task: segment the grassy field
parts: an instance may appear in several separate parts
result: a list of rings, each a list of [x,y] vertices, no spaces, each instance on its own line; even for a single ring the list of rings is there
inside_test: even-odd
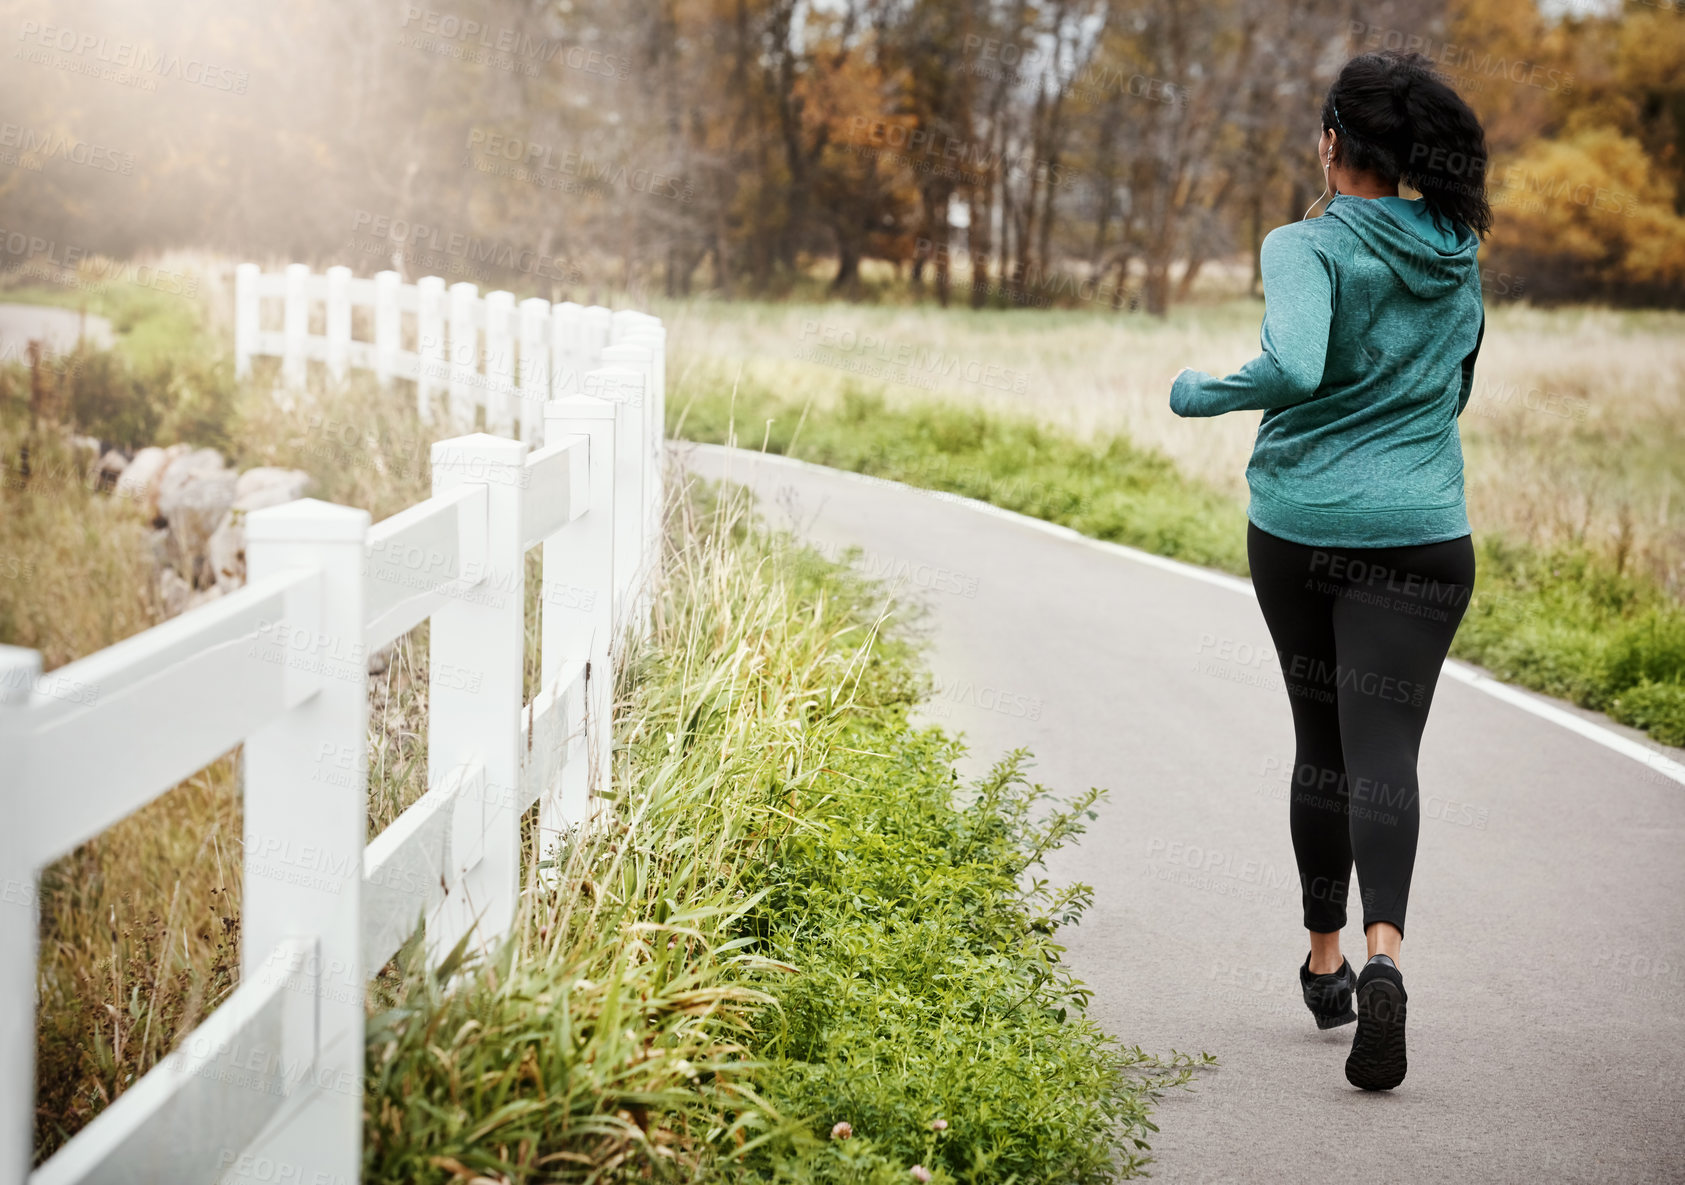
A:
[[[670,326],[671,382],[682,396],[718,400],[734,389],[751,397],[774,396],[787,408],[837,409],[849,393],[877,397],[892,411],[935,401],[1042,424],[1076,440],[1122,433],[1135,448],[1163,454],[1185,478],[1245,504],[1244,472],[1259,414],[1242,412],[1207,420],[1181,420],[1167,406],[1171,379],[1183,365],[1225,374],[1257,353],[1261,301],[1234,301],[1176,308],[1166,320],[1102,311],[1031,310],[1010,312],[849,306],[690,302],[657,308]],[[1685,589],[1685,314],[1493,305],[1462,431],[1467,462],[1467,495],[1475,533],[1496,532],[1537,547],[1586,546],[1654,579],[1678,598]],[[738,428],[750,444],[762,427],[744,419]]]
[[[895,406],[879,396],[851,392],[832,408],[786,402],[770,391],[740,389],[729,397],[710,390],[672,405],[670,430],[699,440],[748,443],[818,463],[960,494],[1071,527],[1095,537],[1246,575],[1243,503],[1183,477],[1167,459],[1120,436],[1075,437],[1028,420],[934,401]],[[1567,542],[1539,546],[1488,530],[1477,534],[1477,586],[1451,654],[1481,664],[1503,679],[1566,698],[1642,729],[1664,744],[1685,744],[1685,607],[1652,576],[1591,545]]]
[[[725,440],[974,497],[1104,538],[1244,575],[1244,471],[1259,413],[1185,421],[1168,410],[1169,381],[1184,363],[1222,374],[1256,353],[1259,303],[1232,301],[1180,309],[1167,320],[1068,311],[989,312],[687,303],[664,310],[671,328],[669,431],[699,440]],[[1480,585],[1452,651],[1504,678],[1605,712],[1671,745],[1685,744],[1685,534],[1673,493],[1685,485],[1685,315],[1505,306],[1492,310],[1473,395],[1462,422],[1470,513],[1479,552]]]

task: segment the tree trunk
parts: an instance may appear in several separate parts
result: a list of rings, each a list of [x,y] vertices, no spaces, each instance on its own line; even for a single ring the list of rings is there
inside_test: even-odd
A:
[[[980,184],[974,187],[969,196],[969,226],[967,230],[967,244],[970,257],[971,279],[970,306],[976,310],[986,306],[989,287],[989,261],[991,252],[990,231],[992,216],[989,199],[989,180],[986,175]]]
[[[850,299],[857,299],[859,294],[859,270],[861,259],[860,243],[856,238],[838,233],[837,239],[838,267],[830,289],[833,294],[843,293]]]
[[[1206,259],[1202,256],[1196,255],[1190,257],[1187,261],[1176,288],[1175,297],[1176,301],[1185,301],[1191,294],[1193,285]]]
[[[1135,308],[1137,303],[1133,295],[1126,292],[1129,265],[1133,257],[1127,252],[1120,252],[1116,261],[1116,282],[1114,286],[1111,303],[1113,310],[1123,308],[1127,298],[1131,311]]]
[[[1163,318],[1167,315],[1170,301],[1170,272],[1172,260],[1174,237],[1171,226],[1167,224],[1161,227],[1159,235],[1150,247],[1146,259],[1146,272],[1144,291],[1147,313]]]
[[[939,305],[946,308],[950,299],[949,259],[951,232],[949,223],[948,210],[952,190],[944,184],[932,197],[929,208],[928,235],[930,242],[930,252],[934,259],[936,275],[936,293]]]
[[[936,256],[936,292],[940,307],[948,308],[951,298],[951,284],[949,251],[947,245],[951,233],[945,211],[942,220],[942,245]]]

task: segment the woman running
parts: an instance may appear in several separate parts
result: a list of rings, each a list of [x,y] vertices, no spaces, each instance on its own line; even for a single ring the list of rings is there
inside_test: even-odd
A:
[[[1277,228],[1262,243],[1261,266],[1266,305],[1259,356],[1224,379],[1186,368],[1175,379],[1169,402],[1178,416],[1213,416],[1235,410],[1264,410],[1249,465],[1248,555],[1254,587],[1281,665],[1297,735],[1289,817],[1311,950],[1300,970],[1304,999],[1322,1029],[1357,1021],[1345,1076],[1360,1089],[1389,1090],[1406,1077],[1406,995],[1399,960],[1420,819],[1417,756],[1437,677],[1469,600],[1476,568],[1465,507],[1458,419],[1469,398],[1484,319],[1476,249],[1493,222],[1484,187],[1486,139],[1476,115],[1419,54],[1371,53],[1349,60],[1324,99],[1318,152],[1325,175],[1323,216]],[[1369,958],[1358,976],[1339,950],[1349,898],[1360,905]],[[1412,201],[1397,195],[1401,179],[1423,196]],[[1355,860],[1358,894],[1347,894]]]

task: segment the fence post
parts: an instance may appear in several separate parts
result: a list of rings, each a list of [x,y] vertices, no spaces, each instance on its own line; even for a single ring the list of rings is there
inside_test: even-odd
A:
[[[283,385],[297,390],[304,386],[306,373],[306,338],[308,327],[307,287],[311,272],[307,265],[295,263],[287,266],[285,273],[285,288],[284,337],[282,371]]]
[[[647,629],[644,610],[648,562],[651,465],[647,438],[650,427],[650,352],[646,346],[625,344],[606,347],[602,352],[603,367],[629,370],[638,376],[639,382],[635,398],[628,392],[623,399],[623,428],[617,429],[616,448],[617,491],[615,509],[617,539],[616,568],[617,585],[627,602],[619,617],[622,623],[637,621],[640,637]]]
[[[507,437],[514,436],[510,400],[513,384],[513,341],[510,328],[510,320],[514,306],[513,294],[499,289],[485,295],[486,335],[485,367],[486,385],[486,431],[492,434]]]
[[[326,271],[327,289],[325,315],[326,347],[326,359],[329,372],[335,382],[344,382],[349,366],[349,347],[351,339],[351,308],[349,290],[351,271],[349,267],[335,265]]]
[[[584,743],[571,751],[579,756],[564,763],[560,796],[557,801],[540,800],[540,835],[554,836],[587,816],[590,800],[608,789],[611,770],[613,672],[610,660],[614,590],[615,403],[597,396],[575,395],[547,404],[545,446],[558,444],[571,435],[585,435],[589,441],[589,511],[544,543],[541,600],[541,686],[550,686],[569,662],[586,663]]]
[[[396,271],[386,270],[375,274],[375,353],[377,379],[382,386],[389,385],[394,376],[400,340],[400,310],[398,301],[401,278]]]
[[[439,276],[425,276],[417,281],[417,351],[418,355],[417,410],[422,424],[433,423],[433,399],[435,394],[444,388],[445,368],[444,322],[446,293],[445,281]]]
[[[604,365],[601,352],[609,344],[609,335],[612,324],[612,311],[600,306],[590,306],[581,310],[580,319],[581,328],[579,361],[580,373],[586,375]]]
[[[452,852],[452,861],[463,860],[446,874],[451,891],[428,924],[427,946],[430,965],[436,965],[464,933],[476,928],[483,947],[507,932],[513,918],[518,889],[520,845],[519,820],[512,809],[519,778],[524,647],[524,560],[522,506],[526,443],[481,433],[439,442],[431,450],[433,494],[439,495],[469,484],[488,487],[486,558],[476,587],[437,610],[431,619],[428,780],[430,790],[476,760],[483,765],[485,777],[480,802],[458,802],[456,818],[481,819],[484,839],[478,852]]]
[[[255,263],[241,263],[236,267],[235,280],[235,366],[237,380],[250,377],[252,359],[257,352],[260,327],[260,300],[258,290],[261,271]]]
[[[522,301],[519,306],[520,342],[520,439],[536,447],[544,438],[544,406],[550,397],[548,332],[550,304],[545,298],[533,297]]]
[[[580,355],[582,306],[574,302],[560,302],[551,307],[551,399],[558,399],[582,393],[582,373]]]
[[[665,425],[664,421],[665,331],[658,319],[639,313],[640,320],[633,325],[623,344],[645,346],[650,352],[649,385],[646,438],[650,449],[647,489],[648,497],[650,562],[652,571],[659,560],[665,504]]]
[[[640,321],[646,315],[639,311],[630,309],[621,309],[611,311],[609,344],[621,344],[638,326]]]
[[[475,315],[478,301],[477,285],[464,281],[450,285],[450,375],[449,412],[452,430],[464,435],[472,432],[475,420],[475,406],[479,402],[474,387],[478,379],[479,341]]]
[[[24,1185],[33,1159],[35,1014],[38,921],[35,860],[25,833],[16,826],[0,827],[0,937],[0,1045],[0,1185]],[[27,707],[42,663],[37,651],[0,645],[0,771],[8,786],[4,798],[10,800],[15,787],[28,785]]]
[[[613,565],[610,601],[611,624],[610,653],[618,666],[619,656],[618,644],[627,627],[632,610],[626,596],[635,585],[642,546],[639,496],[641,488],[641,450],[636,437],[637,417],[644,396],[644,376],[636,370],[624,368],[600,368],[585,375],[585,394],[607,400],[614,408],[613,495],[611,504]]]
[[[284,970],[272,960],[278,944],[291,937],[315,941],[315,962],[289,990],[314,992],[315,1040],[302,1043],[315,1054],[288,1075],[289,1103],[250,1150],[254,1158],[307,1167],[305,1179],[356,1180],[360,1169],[365,987],[360,946],[362,858],[366,837],[367,656],[363,647],[364,545],[371,516],[363,510],[303,499],[249,514],[245,523],[248,572],[254,582],[288,569],[311,568],[320,572],[319,596],[307,620],[276,621],[252,654],[253,661],[283,662],[303,689],[314,689],[298,706],[250,735],[244,743],[244,882],[241,925],[242,983]]]

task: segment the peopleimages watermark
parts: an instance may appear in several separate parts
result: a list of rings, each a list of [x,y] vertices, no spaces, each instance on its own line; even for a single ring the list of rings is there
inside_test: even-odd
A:
[[[172,79],[226,93],[245,95],[249,82],[249,72],[172,52],[162,52],[150,47],[68,27],[23,20],[18,39],[25,43],[14,56],[39,64],[53,65],[71,72],[90,74],[149,91],[156,89],[157,79]],[[65,56],[54,61],[46,51],[55,51]]]
[[[34,695],[88,707],[98,702],[100,687],[66,676],[60,670],[37,675],[21,668],[10,668],[0,673],[0,685],[11,691],[27,691]]]
[[[1282,672],[1290,695],[1326,703],[1336,703],[1338,690],[1343,689],[1388,701],[1420,707],[1432,687],[1428,684],[1370,670],[1363,670],[1336,662],[1331,664],[1320,658],[1295,653]]]
[[[1239,858],[1220,849],[1155,836],[1149,839],[1143,873],[1147,878],[1178,883],[1185,886],[1262,903],[1285,904],[1296,897],[1300,879],[1296,869],[1286,869],[1256,858]]]
[[[395,246],[411,261],[424,266],[434,266],[429,259],[446,261],[444,270],[449,270],[449,263],[490,265],[510,271],[572,283],[582,283],[585,274],[579,265],[563,256],[556,256],[515,245],[361,209],[354,211],[351,247],[357,250],[359,234],[368,242]]]
[[[1352,40],[1361,51],[1394,50],[1420,53],[1449,74],[1457,76],[1454,80],[1461,89],[1481,89],[1485,81],[1494,79],[1568,95],[1573,89],[1576,80],[1573,74],[1520,59],[1507,57],[1397,29],[1354,20],[1349,23],[1348,31]]]
[[[852,116],[850,143],[858,154],[880,156],[918,171],[959,179],[965,173],[999,170],[1008,178],[1033,177],[1057,189],[1075,183],[1077,171],[1061,163],[1033,156],[1014,155],[930,129],[861,115]]]
[[[35,280],[88,293],[104,293],[113,282],[124,281],[135,287],[146,288],[166,294],[193,298],[198,292],[198,279],[178,272],[130,263],[114,265],[119,275],[110,275],[110,268],[93,267],[95,275],[83,275],[84,268],[71,269],[42,263],[0,260],[0,271],[15,282]],[[131,278],[123,280],[122,272],[128,272]]]
[[[27,582],[34,580],[36,569],[32,561],[26,560],[21,560],[14,556],[0,555],[0,579],[12,581],[22,581]]]
[[[810,319],[802,322],[801,338],[808,345],[797,354],[799,358],[928,389],[940,382],[964,382],[996,390],[1023,393],[1029,389],[1030,374],[989,362],[954,355],[905,342],[897,342],[849,327]]]
[[[915,240],[915,249],[919,257],[951,266],[958,261],[967,265],[969,280],[961,282],[971,291],[982,289],[989,298],[1004,298],[1021,307],[1051,307],[1056,300],[1062,299],[1082,302],[1103,301],[1115,307],[1138,307],[1142,299],[1141,291],[1122,280],[1107,279],[1106,274],[1084,275],[1055,271],[1035,264],[1015,271],[1006,269],[998,280],[978,281],[988,276],[993,261],[989,252],[958,249],[921,236]]]
[[[89,291],[100,291],[113,282],[124,282],[170,295],[197,296],[198,277],[144,264],[106,259],[87,246],[63,243],[41,236],[0,228],[0,272],[24,279],[35,279]]]
[[[630,192],[687,203],[694,199],[694,188],[688,180],[642,166],[604,163],[573,149],[556,149],[552,146],[475,127],[469,132],[463,164],[480,172],[571,194],[616,191]]]
[[[1341,810],[1351,809],[1362,814],[1367,808],[1350,806],[1349,787],[1343,787],[1342,771],[1325,769],[1308,763],[1301,765],[1291,758],[1268,756],[1262,760],[1260,770],[1262,777],[1257,789],[1258,796],[1279,799],[1298,799],[1302,805],[1318,809]],[[1481,831],[1487,830],[1492,810],[1482,805],[1430,793],[1421,795],[1421,814],[1423,818]],[[1389,804],[1405,808],[1414,801],[1414,794],[1399,796],[1388,793]],[[1370,782],[1363,789],[1381,791]]]
[[[1500,410],[1515,406],[1527,411],[1585,423],[1589,416],[1591,401],[1587,396],[1509,382],[1496,383],[1477,378],[1463,416],[1491,416],[1499,414]]]
[[[1203,632],[1195,651],[1193,669],[1198,673],[1230,682],[1263,688],[1279,689],[1282,685],[1275,652],[1272,648]]]
[[[339,468],[353,467],[370,469],[384,476],[392,474],[402,477],[427,471],[431,438],[422,434],[372,428],[358,421],[337,419],[317,412],[309,417],[302,436],[294,440],[309,456]]]
[[[539,68],[557,61],[568,69],[621,81],[630,75],[631,60],[627,57],[580,45],[570,46],[508,27],[491,25],[452,13],[410,5],[405,8],[398,42],[400,46],[535,77]]]
[[[1310,578],[1318,591],[1410,615],[1444,621],[1449,619],[1448,606],[1466,609],[1472,589],[1468,586],[1400,570],[1389,565],[1316,547],[1313,551],[1309,568]]]
[[[328,1171],[243,1150],[224,1148],[221,1153],[218,1167],[239,1182],[257,1182],[261,1185],[356,1185],[351,1179]]]
[[[365,679],[368,655],[365,643],[360,639],[349,642],[339,636],[318,630],[312,625],[297,625],[282,619],[259,621],[258,635],[249,642],[246,657],[327,678],[356,682]]]
[[[1422,182],[1438,195],[1487,196],[1493,207],[1518,209],[1524,212],[1542,212],[1548,202],[1567,201],[1594,211],[1632,218],[1640,212],[1642,205],[1636,194],[1563,176],[1546,174],[1517,161],[1494,169],[1488,158],[1417,141],[1410,149],[1409,164],[1428,173]],[[1455,176],[1466,180],[1447,180]]]
[[[1044,706],[1042,698],[969,680],[944,679],[939,675],[933,680],[932,697],[923,704],[930,715],[946,718],[951,717],[955,706],[974,708],[1007,716],[1035,721],[1040,719]]]
[[[1066,96],[1091,102],[1116,94],[1177,107],[1186,106],[1189,88],[1162,79],[1091,61],[1069,79],[1065,91]],[[967,34],[961,43],[966,72],[998,82],[1018,83],[1027,81],[1049,61],[1048,55],[1035,46],[1024,46],[1014,41]]]
[[[904,581],[919,589],[975,599],[980,583],[978,576],[929,563],[902,559],[850,544],[818,541],[810,545],[819,554],[832,561],[840,561],[852,555],[856,567],[873,580],[891,583]]]
[[[88,364],[88,357],[82,352],[57,350],[45,341],[35,339],[28,342],[8,341],[0,345],[0,366],[13,363],[39,368],[45,372],[62,377],[81,372]],[[90,480],[85,483],[89,489],[97,489],[97,483]],[[0,462],[0,475],[6,475],[5,462]],[[77,481],[88,475],[78,474]]]
[[[134,154],[64,135],[62,132],[44,131],[6,122],[0,124],[0,146],[9,157],[13,152],[38,159],[58,159],[100,171],[131,175],[134,168]],[[15,157],[6,163],[19,163]]]

